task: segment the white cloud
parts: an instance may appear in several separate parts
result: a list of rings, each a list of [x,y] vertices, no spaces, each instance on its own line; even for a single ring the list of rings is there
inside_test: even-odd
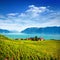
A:
[[[49,21],[48,21],[44,23],[41,24],[41,27],[53,26],[60,26],[60,22],[59,24],[60,20],[51,20]]]
[[[7,16],[15,16],[19,14],[17,13],[11,13],[7,14]]]
[[[6,24],[0,24],[0,28],[2,29],[13,30],[19,31],[21,28],[18,27],[21,27],[17,24],[10,24],[4,23]]]
[[[28,10],[25,11],[31,15],[31,17],[36,17],[40,15],[40,14],[45,12],[50,10],[48,8],[43,6],[39,7],[38,7],[34,5],[30,5]]]
[[[23,13],[19,14],[19,17],[22,18],[23,16],[24,19],[27,18],[29,19],[39,17],[41,13],[48,12],[49,11],[48,7],[43,7],[45,6],[38,7],[34,5],[29,5],[27,10]]]
[[[22,13],[18,16],[21,17],[25,17],[27,15],[24,13]]]
[[[23,13],[24,12],[20,13],[11,13],[7,14],[7,17],[4,16],[5,20],[1,19],[0,20],[0,28],[8,29],[11,30],[15,30],[20,31],[26,28],[31,27],[41,27],[54,26],[60,26],[60,15],[59,11],[58,13],[53,11],[54,10],[50,10],[48,7],[42,6],[38,7],[34,5],[32,5],[28,6],[28,9]],[[1,16],[2,16],[2,15],[1,14]]]
[[[40,7],[36,7],[35,5],[30,5],[28,10],[25,12],[31,12],[36,13],[40,13],[44,12],[48,10],[47,7],[42,7],[44,6]]]

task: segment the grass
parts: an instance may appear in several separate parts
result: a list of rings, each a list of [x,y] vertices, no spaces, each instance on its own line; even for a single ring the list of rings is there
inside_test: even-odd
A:
[[[60,46],[59,48],[60,44],[60,41],[58,40],[51,40],[39,41],[35,41],[21,40],[11,40],[8,38],[2,35],[0,35],[0,60],[60,60]]]

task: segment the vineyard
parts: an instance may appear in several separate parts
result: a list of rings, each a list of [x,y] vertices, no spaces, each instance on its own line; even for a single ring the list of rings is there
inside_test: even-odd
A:
[[[39,41],[35,41],[21,40],[12,40],[2,35],[0,35],[0,60],[60,60],[60,50],[59,45],[60,47],[60,41],[58,40],[51,40]]]

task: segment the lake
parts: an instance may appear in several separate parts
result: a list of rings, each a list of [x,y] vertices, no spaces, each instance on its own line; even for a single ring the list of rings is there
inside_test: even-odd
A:
[[[45,39],[55,39],[60,40],[60,34],[31,34],[19,33],[4,33],[2,34],[12,39],[21,38],[26,38],[35,37],[36,36],[41,37]]]

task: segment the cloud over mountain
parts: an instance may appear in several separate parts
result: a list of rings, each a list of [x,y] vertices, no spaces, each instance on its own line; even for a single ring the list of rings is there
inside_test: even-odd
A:
[[[5,15],[0,15],[0,28],[5,29],[11,30],[15,30],[19,31],[29,27],[41,27],[54,26],[60,26],[60,12],[55,11],[51,9],[50,10],[50,6],[41,6],[29,5],[27,9],[23,12],[19,13],[16,12],[12,13],[12,12]]]

